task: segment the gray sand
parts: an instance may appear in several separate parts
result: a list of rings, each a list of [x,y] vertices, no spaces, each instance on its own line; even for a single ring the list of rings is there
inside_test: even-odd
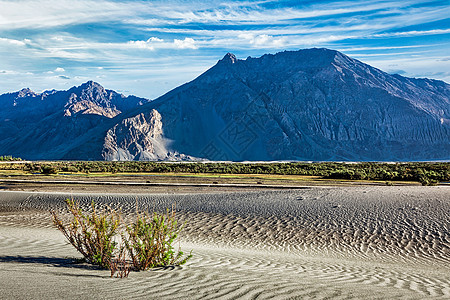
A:
[[[6,298],[76,298],[133,298],[144,297],[173,299],[204,298],[216,299],[251,298],[368,298],[373,299],[450,297],[450,186],[430,187],[408,186],[400,187],[362,186],[358,187],[314,187],[300,190],[181,194],[84,194],[0,192],[0,279],[3,283],[0,290]],[[176,203],[179,218],[187,223],[180,242],[183,250],[194,249],[194,258],[185,266],[166,270],[132,273],[128,279],[110,279],[108,271],[96,270],[84,265],[71,265],[66,257],[80,257],[65,241],[62,236],[51,224],[48,209],[63,211],[63,200],[69,197],[74,198],[87,208],[92,200],[122,210],[124,214],[131,217],[137,202],[140,210],[153,209],[162,210]]]

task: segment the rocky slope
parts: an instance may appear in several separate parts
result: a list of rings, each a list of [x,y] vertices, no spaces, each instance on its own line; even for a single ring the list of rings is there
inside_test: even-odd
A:
[[[83,144],[86,150],[92,149],[94,138],[98,135],[97,131],[101,124],[107,123],[120,114],[148,102],[149,100],[132,96],[127,97],[110,90],[105,89],[97,83],[90,81],[80,86],[71,88],[67,91],[47,91],[39,94],[27,89],[14,93],[5,94],[0,96],[0,153],[9,153],[29,159],[62,159],[74,145]],[[101,150],[95,152],[85,153],[82,159],[101,159]],[[71,158],[78,158],[77,154]]]
[[[168,150],[171,144],[163,137],[163,125],[161,121],[161,115],[154,109],[149,112],[141,113],[134,117],[126,118],[107,131],[103,146],[102,157],[106,160],[155,160],[188,161],[196,160],[195,158],[173,151]]]
[[[298,51],[288,51],[241,60],[229,53],[213,67],[194,80],[179,87],[151,102],[131,96],[127,98],[102,88],[93,82],[62,92],[49,91],[38,95],[28,90],[0,96],[0,152],[26,158],[136,160],[205,158],[213,160],[450,160],[450,86],[445,82],[427,79],[414,79],[386,73],[336,51],[325,49],[307,49]]]
[[[196,79],[145,105],[142,109],[155,109],[161,114],[165,139],[173,140],[172,149],[197,157],[205,157],[212,160],[422,160],[450,158],[450,86],[442,81],[409,78],[388,74],[336,51],[325,49],[309,49],[240,60],[229,53],[214,66]]]

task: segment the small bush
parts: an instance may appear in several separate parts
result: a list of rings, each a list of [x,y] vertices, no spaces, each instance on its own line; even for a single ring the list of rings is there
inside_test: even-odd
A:
[[[118,213],[112,210],[102,212],[98,214],[94,203],[92,203],[92,213],[89,215],[84,214],[78,204],[72,200],[66,200],[67,207],[73,218],[71,222],[66,224],[57,216],[56,212],[52,211],[53,222],[59,230],[63,233],[66,238],[85,258],[88,262],[103,268],[109,268],[117,245],[113,238],[116,234],[120,223],[120,217]]]
[[[434,186],[438,184],[439,182],[436,180],[430,178],[424,175],[420,175],[422,176],[419,176],[419,181],[422,185],[423,186]]]
[[[172,207],[172,211],[167,210],[165,214],[159,214],[155,212],[151,215],[147,213],[143,214],[138,214],[135,222],[126,228],[126,233],[123,237],[125,248],[131,258],[133,266],[135,270],[145,270],[156,267],[174,265],[181,265],[185,263],[191,258],[191,254],[185,257],[183,252],[179,250],[175,252],[173,244],[182,228],[178,223],[175,217],[175,212]]]
[[[146,270],[154,267],[184,264],[192,257],[191,253],[183,258],[184,252],[174,250],[173,244],[182,228],[177,222],[174,209],[167,210],[165,214],[153,213],[138,214],[134,223],[126,225],[122,223],[122,219],[119,213],[111,209],[98,212],[93,202],[91,215],[84,214],[78,204],[72,200],[66,200],[67,207],[73,219],[67,223],[61,220],[55,211],[51,211],[53,222],[66,238],[84,257],[86,261],[111,271],[111,278],[117,271],[117,277],[127,277],[131,270],[137,271]],[[120,236],[122,240],[120,244],[115,240]]]
[[[58,173],[58,169],[55,167],[51,165],[46,165],[41,168],[41,173],[47,175],[53,174],[57,174]]]

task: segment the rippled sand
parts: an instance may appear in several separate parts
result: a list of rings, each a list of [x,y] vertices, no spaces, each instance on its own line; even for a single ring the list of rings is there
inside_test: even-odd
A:
[[[450,186],[430,187],[408,186],[399,187],[362,186],[358,187],[312,187],[299,190],[168,194],[84,194],[0,192],[0,290],[4,298],[100,298],[213,299],[324,298],[341,299],[398,299],[450,298]],[[109,271],[99,270],[83,264],[71,264],[67,257],[80,257],[50,223],[49,209],[64,210],[63,200],[69,197],[76,199],[87,208],[92,200],[121,210],[127,216],[132,216],[139,204],[139,209],[162,210],[176,203],[179,218],[186,223],[181,242],[182,250],[193,250],[194,257],[185,266],[130,274],[128,279],[109,278]]]

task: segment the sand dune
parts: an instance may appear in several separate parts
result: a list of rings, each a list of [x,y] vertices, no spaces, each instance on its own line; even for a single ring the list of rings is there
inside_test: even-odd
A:
[[[48,298],[62,295],[66,298],[106,298],[211,299],[254,299],[323,298],[344,299],[353,298],[384,299],[389,298],[414,299],[450,297],[450,187],[400,187],[363,186],[359,187],[314,187],[300,190],[163,194],[158,193],[138,194],[52,193],[0,192],[0,275],[2,295],[7,298]],[[183,250],[193,250],[194,257],[186,266],[130,274],[128,279],[110,279],[108,271],[98,270],[87,265],[73,264],[65,257],[79,257],[75,250],[65,242],[61,234],[51,224],[48,209],[57,209],[62,212],[64,207],[63,200],[71,196],[88,209],[91,201],[121,209],[126,216],[132,217],[137,202],[141,210],[152,209],[161,210],[176,203],[179,218],[186,223],[181,242]]]

